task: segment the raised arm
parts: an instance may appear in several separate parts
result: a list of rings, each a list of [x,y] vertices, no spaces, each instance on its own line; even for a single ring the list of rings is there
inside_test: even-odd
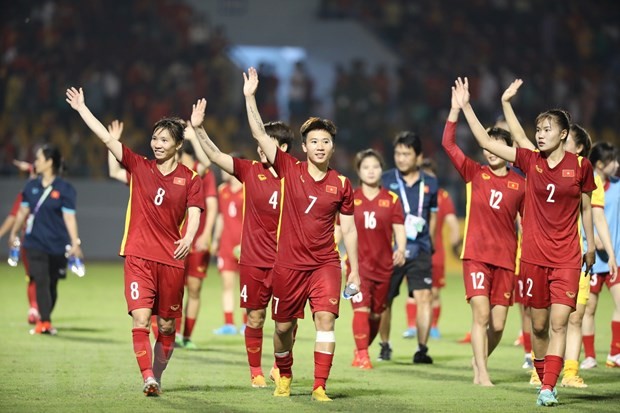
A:
[[[451,108],[447,119],[442,138],[442,145],[453,165],[460,171],[463,165],[466,161],[466,156],[456,144],[456,125],[460,111],[460,108],[456,99],[454,88],[453,87],[451,95]]]
[[[201,149],[200,153],[204,151],[209,160],[228,173],[233,174],[233,160],[231,156],[220,151],[220,149],[212,142],[202,125],[203,124],[207,101],[204,99],[199,99],[192,107],[192,115],[188,126],[185,131],[186,137],[196,148],[196,141]],[[196,151],[198,157],[198,151]]]
[[[122,161],[122,144],[111,136],[109,132],[105,127],[91,112],[85,104],[84,94],[82,88],[78,90],[73,87],[66,90],[66,100],[74,110],[78,112],[91,131],[96,134],[118,161]]]
[[[108,158],[109,176],[114,179],[126,184],[128,183],[127,172],[120,164],[110,150],[108,152]],[[123,122],[117,121],[119,120],[114,120],[108,127],[108,131],[113,138],[120,141],[123,129]]]
[[[253,137],[257,140],[258,144],[265,155],[270,164],[274,163],[276,154],[278,149],[277,145],[273,139],[266,133],[261,117],[259,113],[255,98],[255,94],[258,86],[258,76],[255,68],[251,67],[248,70],[248,74],[243,73],[244,81],[244,86],[243,90],[245,97],[248,120]]]
[[[511,105],[510,100],[516,95],[518,90],[523,83],[522,79],[515,79],[504,92],[501,98],[502,105],[504,116],[508,125],[512,137],[518,146],[518,147],[532,150],[536,149],[535,145],[528,139]]]
[[[481,147],[509,162],[514,162],[516,158],[516,149],[505,145],[504,143],[491,138],[479,121],[472,108],[469,102],[470,97],[468,87],[468,79],[465,77],[463,81],[459,76],[455,82],[453,89],[457,103],[462,110],[465,116],[474,136]]]

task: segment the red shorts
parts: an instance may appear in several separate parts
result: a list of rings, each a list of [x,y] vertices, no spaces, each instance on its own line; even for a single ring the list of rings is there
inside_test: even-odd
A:
[[[191,276],[202,279],[206,278],[207,274],[207,270],[210,258],[210,255],[208,251],[202,251],[198,252],[193,252],[189,253],[186,259],[185,264],[185,276]]]
[[[596,274],[591,274],[590,283],[590,293],[596,294],[598,295],[602,290],[603,285],[607,285],[608,289],[609,289],[615,285],[620,284],[620,276],[616,276],[615,280],[611,281],[610,273],[600,273]]]
[[[341,268],[337,265],[327,265],[311,270],[294,270],[275,265],[273,272],[273,286],[272,319],[276,321],[285,322],[295,319],[303,319],[305,304],[309,301],[312,313],[319,311],[325,311],[333,313],[338,317],[339,312],[340,290],[342,283]]]
[[[363,278],[361,279],[360,292],[352,297],[351,300],[352,306],[354,310],[360,308],[366,307],[370,308],[371,312],[377,314],[381,314],[386,309],[390,283],[390,276],[389,273],[384,281],[376,281]]]
[[[184,289],[184,269],[132,256],[126,256],[124,266],[125,294],[129,313],[136,309],[147,308],[152,309],[152,314],[167,318],[180,318],[182,314],[182,305]]]
[[[244,265],[239,265],[240,285],[240,307],[250,309],[266,309],[272,296],[272,268],[260,268]]]
[[[238,251],[236,255],[234,251],[238,250],[239,246],[233,246],[221,245],[218,252],[217,266],[219,271],[230,271],[239,272],[239,266]]]
[[[434,265],[433,263],[432,270],[432,287],[437,288],[444,288],[446,284],[445,281],[445,266],[441,265]]]
[[[513,271],[503,268],[473,260],[463,260],[463,274],[466,293],[466,298],[468,301],[475,296],[485,296],[489,298],[490,305],[494,305],[511,306],[514,302],[514,297],[513,293],[515,276]]]
[[[524,294],[524,305],[538,309],[550,307],[551,304],[563,304],[575,308],[577,295],[579,288],[579,281],[581,273],[581,269],[571,269],[546,267],[521,261],[520,276],[523,282]]]
[[[520,276],[515,276],[516,280],[513,294],[515,298],[515,302],[519,304],[524,304],[524,283]]]

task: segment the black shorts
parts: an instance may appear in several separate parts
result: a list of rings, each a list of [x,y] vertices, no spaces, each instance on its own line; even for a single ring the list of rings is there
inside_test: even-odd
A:
[[[58,255],[52,255],[42,251],[33,249],[27,249],[26,253],[29,263],[29,268],[30,276],[35,282],[42,277],[46,277],[51,280],[66,279],[67,263],[67,259],[64,254]]]
[[[407,260],[403,266],[399,267],[395,267],[390,280],[389,300],[390,302],[399,295],[400,287],[405,276],[407,281],[409,296],[413,297],[413,291],[428,289],[432,289],[432,275],[431,254],[421,251],[416,259]]]

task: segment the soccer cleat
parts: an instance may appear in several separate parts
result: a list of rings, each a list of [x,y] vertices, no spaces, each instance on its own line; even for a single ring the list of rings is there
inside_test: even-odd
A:
[[[174,347],[177,348],[183,348],[184,346],[184,342],[183,337],[182,335],[177,333],[175,336],[175,342]]]
[[[360,367],[360,358],[357,349],[354,349],[354,358],[351,365],[353,367]]]
[[[315,389],[314,389],[312,393],[311,400],[315,401],[324,402],[329,402],[334,401],[326,395],[325,389],[321,386],[320,386]]]
[[[436,339],[440,339],[441,337],[441,335],[439,329],[436,327],[431,327],[430,332],[429,334],[430,338]]]
[[[44,322],[40,321],[37,321],[35,327],[28,332],[32,335],[44,335],[42,334],[55,336],[57,334],[57,330],[53,327],[49,321]]]
[[[389,343],[381,343],[383,342],[379,343],[379,344],[381,348],[380,353],[377,359],[379,361],[390,361],[391,359],[392,349]]]
[[[524,362],[522,366],[523,369],[532,369],[534,368],[532,359],[531,354],[526,354],[524,358]]]
[[[587,388],[588,386],[580,376],[576,375],[575,376],[563,377],[561,384],[562,387],[581,388]]]
[[[607,356],[606,367],[614,368],[616,367],[620,367],[620,353],[613,355],[609,355]]]
[[[532,369],[529,383],[530,385],[541,386],[541,384],[542,384],[537,372],[536,369]]]
[[[245,331],[247,326],[245,325],[247,324],[243,324],[240,328],[239,330],[239,334],[241,335],[245,335]]]
[[[458,343],[461,344],[467,344],[471,343],[471,334],[469,331],[462,339],[458,340]]]
[[[518,337],[517,338],[513,343],[514,346],[523,346],[524,342],[524,337],[522,332],[520,332]]]
[[[237,328],[232,324],[226,324],[217,329],[213,330],[213,333],[217,335],[236,335],[237,333]]]
[[[540,406],[544,406],[549,407],[558,405],[558,401],[556,397],[552,391],[545,389],[547,390],[542,390],[539,394],[537,400],[537,405]]]
[[[410,327],[402,333],[403,338],[408,339],[415,338],[417,334],[417,328],[415,327]]]
[[[431,364],[433,363],[433,359],[427,354],[427,351],[420,350],[416,351],[416,352],[413,357],[413,364]]]
[[[265,382],[265,377],[262,375],[256,375],[258,376],[253,376],[251,379],[251,386],[254,388],[263,388],[267,387],[266,380]]]
[[[594,357],[587,357],[581,362],[580,367],[582,369],[590,369],[594,368],[598,366],[597,361]]]
[[[359,363],[357,367],[361,368],[359,369],[368,370],[373,369],[373,367],[370,358],[366,356],[367,357],[360,357],[359,359]]]
[[[37,309],[33,307],[31,307],[28,312],[28,323],[32,325],[35,325],[40,319],[40,315]]]
[[[288,397],[290,396],[292,377],[280,376],[277,382],[276,388],[274,391],[273,395],[276,397]]]
[[[143,393],[148,397],[158,397],[160,393],[160,388],[159,384],[155,378],[153,377],[148,377],[144,382]]]
[[[277,386],[280,379],[280,377],[279,368],[278,368],[274,366],[274,367],[271,368],[269,377],[275,384]]]
[[[192,350],[196,350],[197,348],[196,344],[192,342],[189,338],[184,338],[182,341],[182,346],[186,349]]]

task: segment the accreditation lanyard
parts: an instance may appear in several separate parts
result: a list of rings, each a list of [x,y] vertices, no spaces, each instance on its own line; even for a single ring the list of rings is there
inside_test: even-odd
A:
[[[29,216],[26,223],[26,234],[30,234],[32,230],[35,218],[40,208],[53,189],[51,183],[45,190],[39,199],[35,207]]]
[[[402,201],[404,208],[406,214],[410,214],[411,209],[408,200],[405,190],[405,187],[403,182],[399,175],[398,170],[395,170],[395,176],[398,183]],[[424,200],[424,177],[421,171],[420,173],[420,184],[419,188],[418,211],[417,216],[422,217],[423,204]]]

